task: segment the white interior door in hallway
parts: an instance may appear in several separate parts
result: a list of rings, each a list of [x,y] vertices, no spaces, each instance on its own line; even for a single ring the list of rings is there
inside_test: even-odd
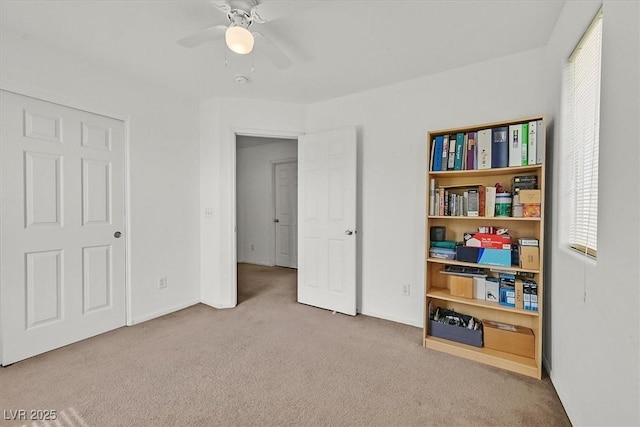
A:
[[[279,163],[275,164],[275,200],[276,256],[275,264],[278,266],[297,268],[297,233],[298,229],[297,218],[297,193],[298,189],[297,176],[297,162],[290,162],[288,163]]]
[[[347,128],[300,136],[298,148],[299,190],[299,230],[298,301],[307,304],[351,315],[356,315],[356,191],[357,141],[355,128]]]
[[[0,223],[1,243],[0,304],[2,352],[0,361],[5,365],[125,325],[125,238],[119,238],[125,232],[125,127],[122,121],[8,92],[2,90],[0,103],[1,172],[0,196],[2,204]]]

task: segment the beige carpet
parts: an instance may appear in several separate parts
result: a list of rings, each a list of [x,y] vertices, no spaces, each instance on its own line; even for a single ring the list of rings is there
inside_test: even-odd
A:
[[[85,426],[332,425],[393,426],[436,425],[456,426],[469,425],[513,426],[520,425],[571,425],[548,378],[540,381],[425,349],[420,345],[421,331],[417,328],[363,316],[350,317],[296,303],[295,270],[240,264],[239,269],[239,306],[233,309],[219,310],[199,305],[132,327],[127,327],[0,369],[0,409],[6,417],[9,410],[54,409],[60,416],[48,425]],[[1,425],[46,425],[1,419]]]

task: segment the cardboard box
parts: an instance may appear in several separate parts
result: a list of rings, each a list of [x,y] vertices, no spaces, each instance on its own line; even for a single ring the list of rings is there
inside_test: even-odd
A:
[[[515,279],[515,308],[524,309],[524,285],[523,280],[519,279]]]
[[[519,246],[519,262],[520,268],[536,270],[539,269],[539,248],[535,246]]]
[[[465,246],[472,247],[488,248],[497,249],[511,249],[511,240],[510,236],[506,235],[502,235],[481,233],[476,233],[469,236],[465,236]]]
[[[495,302],[499,302],[499,279],[492,277],[487,277],[485,280],[485,300]]]
[[[518,194],[519,194],[519,203],[524,205],[525,204],[541,204],[541,190],[537,189],[521,189]]]
[[[511,265],[511,251],[508,249],[500,249],[480,248],[480,252],[478,260],[478,264],[493,265],[497,266],[510,267]]]
[[[486,296],[486,294],[485,277],[473,277],[473,282],[474,298],[476,299],[485,300]]]
[[[473,289],[473,278],[471,277],[465,276],[449,275],[448,279],[449,279],[450,294],[453,296],[457,296],[467,298],[473,298],[474,294]]]
[[[531,358],[535,358],[535,343],[533,331],[529,328],[485,320],[483,320],[484,338],[484,346],[487,348],[505,352]]]

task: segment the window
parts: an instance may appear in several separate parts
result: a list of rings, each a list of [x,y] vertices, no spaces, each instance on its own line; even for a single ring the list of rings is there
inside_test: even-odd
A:
[[[579,43],[569,58],[566,105],[568,114],[566,117],[568,142],[570,146],[570,155],[564,159],[568,162],[565,166],[569,172],[569,244],[571,248],[595,258],[597,251],[598,176],[601,64],[602,10],[596,16]]]

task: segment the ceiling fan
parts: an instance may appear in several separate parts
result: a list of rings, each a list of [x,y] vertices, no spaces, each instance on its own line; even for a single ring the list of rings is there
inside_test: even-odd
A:
[[[258,47],[277,67],[282,69],[287,68],[291,65],[292,61],[282,50],[260,32],[249,29],[254,24],[264,24],[275,20],[293,11],[308,7],[307,2],[264,2],[258,4],[256,0],[252,0],[249,4],[254,4],[248,11],[241,8],[234,8],[228,0],[210,0],[211,4],[218,10],[226,14],[229,22],[227,25],[217,25],[206,28],[194,34],[179,40],[178,44],[190,48],[195,47],[209,41],[225,37],[226,46],[232,51],[241,55],[251,53],[254,47],[254,42],[258,42]]]

